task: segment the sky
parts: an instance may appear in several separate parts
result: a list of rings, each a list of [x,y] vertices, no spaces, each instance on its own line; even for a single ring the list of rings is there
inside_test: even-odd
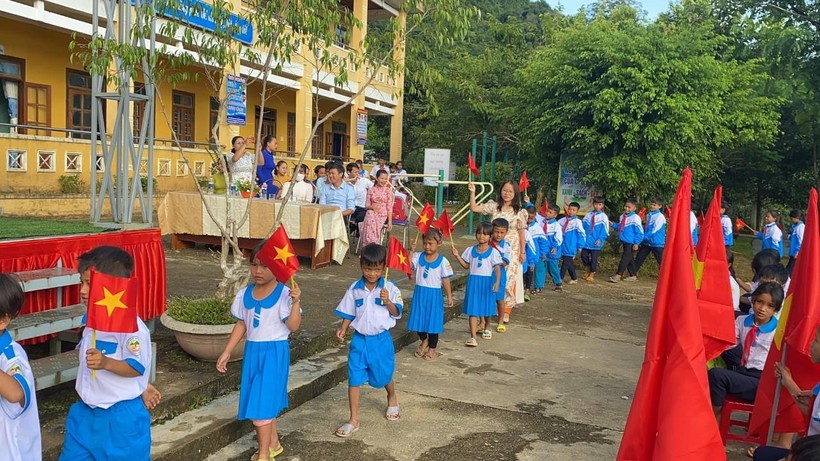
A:
[[[648,13],[649,20],[657,18],[658,14],[667,10],[670,2],[669,0],[638,0],[642,5],[644,10]],[[554,7],[558,5],[562,5],[565,13],[570,14],[576,13],[581,6],[591,4],[595,0],[547,0],[547,3]]]

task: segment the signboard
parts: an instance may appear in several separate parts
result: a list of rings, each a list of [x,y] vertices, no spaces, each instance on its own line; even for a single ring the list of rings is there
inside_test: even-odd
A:
[[[592,204],[592,200],[596,193],[594,189],[580,182],[577,177],[575,172],[566,167],[566,154],[562,154],[559,165],[558,190],[557,188],[556,204],[562,209],[574,201],[580,203],[579,215],[583,215],[593,210]]]
[[[357,138],[357,145],[363,145],[367,143],[368,121],[368,117],[367,110],[363,109],[357,109],[357,124],[356,128]]]
[[[439,170],[444,170],[444,178],[450,178],[450,149],[434,149],[426,148],[424,158],[424,174],[438,176]],[[423,181],[425,186],[436,187],[439,181],[435,178],[429,178],[425,177]]]
[[[159,13],[166,17],[175,19],[186,25],[204,30],[210,32],[214,32],[217,26],[212,9],[212,5],[202,0],[180,0],[177,8],[169,7]],[[252,45],[254,40],[253,25],[246,19],[238,15],[231,13],[229,19],[229,23],[233,29],[233,38],[247,45]],[[131,4],[136,6],[136,0],[131,0]],[[147,0],[142,0],[140,4],[145,5]]]
[[[227,75],[227,92],[226,113],[227,124],[246,126],[246,101],[247,97],[246,90],[246,82],[245,78],[239,76]]]

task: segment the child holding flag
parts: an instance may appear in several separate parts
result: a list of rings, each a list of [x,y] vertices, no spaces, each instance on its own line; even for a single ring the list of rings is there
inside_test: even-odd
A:
[[[777,251],[781,259],[783,255],[782,248],[782,232],[777,223],[780,217],[780,213],[775,210],[769,210],[764,216],[765,225],[761,231],[756,233],[756,238],[762,240],[762,250],[772,249]]]
[[[299,328],[302,318],[300,303],[301,290],[292,278],[293,271],[279,269],[291,259],[297,259],[289,247],[289,240],[281,240],[285,229],[280,226],[270,240],[262,241],[249,256],[251,283],[238,291],[231,305],[231,314],[237,321],[223,352],[216,362],[216,370],[225,374],[231,353],[242,338],[247,337],[243,356],[238,415],[238,420],[251,420],[255,427],[259,448],[252,458],[261,461],[271,460],[285,450],[279,441],[276,425],[279,414],[288,407],[288,391],[287,387],[290,361],[289,334]],[[271,246],[276,254],[271,261],[267,253]],[[289,289],[278,279],[290,280],[292,285]]]
[[[444,312],[442,300],[442,286],[447,297],[447,307],[452,308],[454,304],[451,288],[450,279],[453,275],[453,270],[448,260],[438,251],[442,241],[442,234],[437,228],[431,228],[424,234],[423,243],[423,252],[415,252],[415,242],[411,248],[414,252],[412,258],[412,266],[415,271],[415,286],[411,303],[411,309],[407,326],[408,330],[418,332],[421,343],[414,355],[428,361],[434,360],[438,357],[437,348],[439,336],[443,331],[444,325]]]
[[[359,430],[359,413],[360,387],[367,382],[374,388],[385,388],[387,393],[387,408],[385,416],[388,421],[397,421],[400,415],[393,377],[395,369],[395,350],[389,329],[395,326],[397,319],[401,318],[403,302],[400,290],[391,282],[383,277],[388,253],[383,245],[369,244],[362,249],[360,260],[362,277],[351,285],[335,310],[335,314],[342,318],[342,324],[336,332],[337,339],[342,343],[349,328],[354,329],[348,355],[348,388],[350,419],[336,430],[335,435],[344,439]]]
[[[38,461],[42,459],[40,426],[39,421],[34,378],[26,353],[20,345],[14,341],[7,329],[10,323],[19,313],[24,303],[25,297],[19,283],[14,276],[0,274],[0,405],[4,409],[0,414],[0,427],[5,428],[0,433],[0,438],[4,451],[4,459],[12,461]]]
[[[119,247],[100,246],[78,257],[78,270],[82,277],[81,298],[88,307],[87,324],[79,344],[79,367],[75,388],[82,400],[71,406],[67,417],[65,439],[59,460],[97,459],[131,461],[149,460],[151,444],[150,417],[141,397],[148,387],[149,369],[151,362],[151,340],[149,330],[136,313],[137,288],[131,277],[134,266],[133,257]]]

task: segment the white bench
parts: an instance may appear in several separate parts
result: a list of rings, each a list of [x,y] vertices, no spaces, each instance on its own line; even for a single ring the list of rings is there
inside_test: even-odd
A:
[[[19,277],[24,293],[49,289],[57,289],[57,301],[56,308],[18,316],[12,321],[8,329],[12,337],[18,341],[57,333],[59,337],[50,341],[49,356],[30,361],[35,379],[36,391],[74,380],[77,376],[78,368],[78,354],[76,350],[62,352],[61,347],[62,339],[74,342],[79,341],[79,335],[71,330],[84,326],[84,319],[87,308],[82,304],[63,306],[63,288],[81,283],[80,274],[74,269],[58,267],[54,268],[15,273]],[[156,370],[156,344],[152,342],[151,346],[153,352],[150,373],[150,381],[154,383]]]

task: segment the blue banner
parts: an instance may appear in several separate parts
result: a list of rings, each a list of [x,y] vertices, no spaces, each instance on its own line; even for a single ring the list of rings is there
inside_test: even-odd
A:
[[[368,115],[366,109],[357,109],[357,127],[356,131],[357,135],[357,145],[363,145],[367,143],[368,123]]]
[[[228,124],[246,126],[246,80],[241,76],[227,75],[227,92],[226,115],[226,120]]]
[[[213,17],[212,6],[204,1],[198,0],[179,0],[179,6],[176,8],[166,8],[161,14],[166,17],[178,20],[184,24],[211,32],[216,30],[217,25]],[[231,14],[229,20],[231,27],[235,29],[233,35],[235,39],[246,45],[252,45],[254,37],[252,24],[247,19],[235,14]],[[131,4],[135,5],[136,0],[131,0]]]

